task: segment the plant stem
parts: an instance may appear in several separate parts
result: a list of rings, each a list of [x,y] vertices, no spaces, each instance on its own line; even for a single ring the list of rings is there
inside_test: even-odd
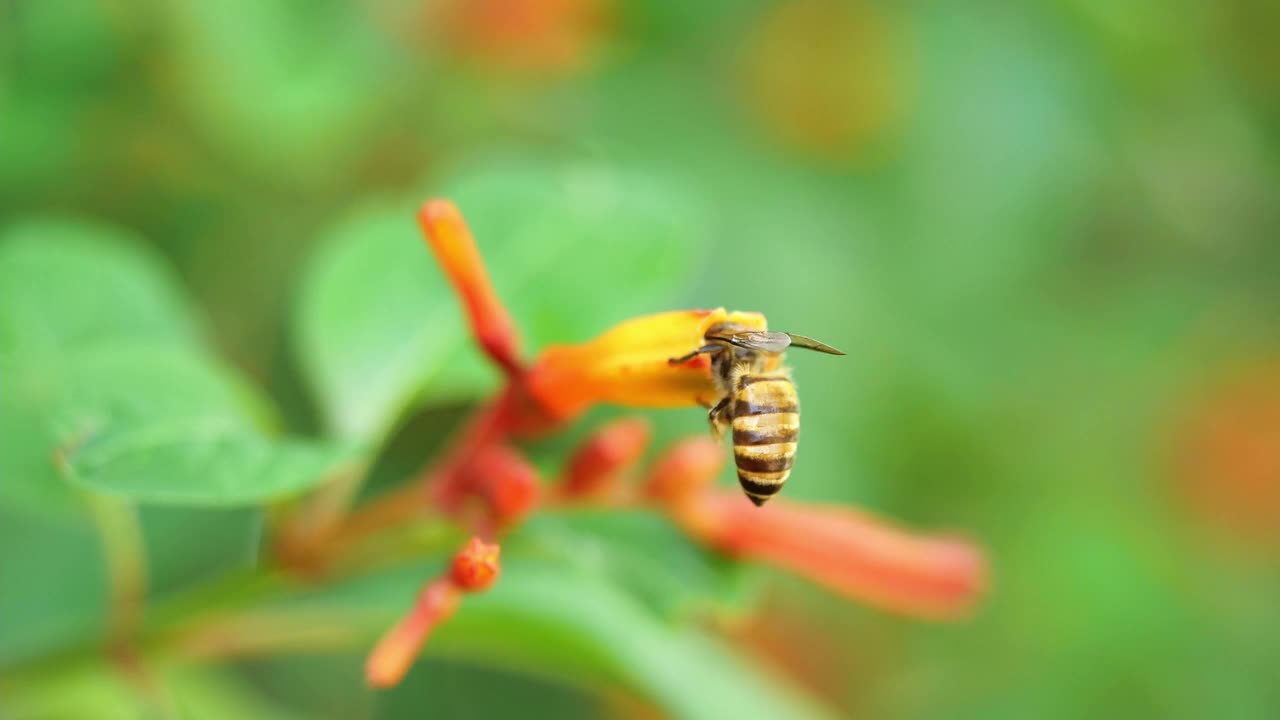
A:
[[[368,474],[368,468],[365,464],[341,469],[320,484],[319,488],[303,498],[295,511],[288,515],[272,535],[272,552],[285,567],[305,568],[312,564],[316,548],[326,545],[331,537],[342,525],[353,501]]]
[[[312,552],[327,563],[342,555],[347,549],[372,533],[408,523],[418,518],[430,515],[449,499],[446,495],[459,471],[482,447],[501,441],[511,434],[511,405],[509,392],[504,392],[474,414],[450,444],[444,456],[411,481],[356,509]]]
[[[116,498],[94,495],[90,500],[92,514],[101,542],[107,571],[109,600],[107,636],[112,646],[126,646],[129,642],[140,624],[145,602],[147,577],[144,543],[135,505]]]

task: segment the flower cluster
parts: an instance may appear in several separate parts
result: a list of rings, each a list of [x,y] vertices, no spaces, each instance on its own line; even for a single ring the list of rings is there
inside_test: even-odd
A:
[[[650,440],[650,428],[643,419],[626,418],[596,429],[570,456],[557,481],[545,484],[515,445],[520,439],[560,430],[593,405],[603,403],[635,407],[705,406],[715,393],[709,365],[703,356],[679,365],[667,361],[701,345],[708,327],[725,321],[765,330],[764,316],[721,309],[666,312],[625,321],[585,344],[547,347],[530,363],[523,360],[515,324],[489,281],[482,259],[459,211],[448,201],[434,200],[423,205],[418,218],[429,246],[461,300],[476,342],[507,377],[506,387],[474,416],[441,461],[424,473],[412,492],[364,511],[365,518],[409,517],[428,510],[449,515],[475,535],[445,574],[426,583],[413,607],[374,649],[367,663],[367,680],[376,687],[393,686],[406,672],[432,629],[451,616],[466,593],[486,589],[498,579],[498,539],[540,506],[574,504],[650,508],[665,515],[692,540],[721,553],[785,570],[847,597],[893,611],[936,619],[963,616],[983,590],[986,572],[983,554],[966,540],[952,537],[921,537],[852,509],[779,500],[760,509],[738,491],[714,486],[728,453],[709,437],[692,437],[667,448],[636,483],[627,483]]]

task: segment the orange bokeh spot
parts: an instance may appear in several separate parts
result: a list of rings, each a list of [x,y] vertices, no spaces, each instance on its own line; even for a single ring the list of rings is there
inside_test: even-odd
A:
[[[501,69],[541,72],[573,71],[583,66],[608,32],[613,5],[610,0],[445,0],[436,19],[445,34],[445,40],[456,53]]]
[[[890,20],[865,1],[825,0],[790,0],[772,5],[748,39],[741,73],[747,104],[776,141],[823,161],[853,159],[892,122],[897,114],[904,79],[895,51]]]
[[[1241,373],[1228,381],[1194,409],[1180,436],[1178,455],[1181,480],[1192,506],[1211,521],[1248,539],[1280,539],[1280,363]]]

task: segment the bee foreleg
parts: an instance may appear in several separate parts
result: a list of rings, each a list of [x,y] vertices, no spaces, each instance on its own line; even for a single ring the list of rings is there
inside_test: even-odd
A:
[[[730,427],[732,420],[729,410],[729,402],[730,398],[727,396],[709,410],[708,417],[713,437],[718,441],[722,439],[725,433]]]
[[[718,344],[707,344],[683,356],[676,358],[670,358],[667,362],[671,365],[675,365],[685,363],[702,354],[714,354],[723,350],[725,346]]]

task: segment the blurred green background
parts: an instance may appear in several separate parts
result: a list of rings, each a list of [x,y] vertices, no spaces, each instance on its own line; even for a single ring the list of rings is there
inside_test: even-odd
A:
[[[152,246],[178,274],[213,348],[266,390],[297,433],[368,437],[411,382],[377,369],[327,396],[308,389],[368,359],[346,350],[423,342],[399,361],[409,375],[432,353],[448,366],[423,387],[422,411],[396,434],[374,477],[374,491],[425,461],[427,436],[494,380],[473,351],[436,349],[430,338],[461,333],[458,313],[413,228],[413,207],[432,194],[457,198],[531,344],[582,340],[632,314],[716,305],[767,313],[771,327],[811,335],[850,352],[849,358],[792,357],[805,410],[805,441],[786,495],[796,499],[857,505],[916,527],[961,529],[990,550],[993,589],[971,622],[937,626],[875,613],[771,573],[735,647],[845,716],[885,718],[1280,717],[1280,191],[1280,6],[1270,0],[970,3],[809,0],[217,0],[10,0],[0,3],[0,231],[33,218],[72,218],[121,228],[128,244]],[[190,685],[190,717],[248,717],[276,710],[308,717],[645,717],[653,711],[585,684],[431,654],[400,688],[379,697],[361,688],[359,651],[256,659]],[[103,574],[89,525],[8,510],[0,518],[0,676],[96,632]],[[157,595],[246,561],[259,525],[253,510],[142,509]],[[662,440],[706,430],[701,412],[651,412]],[[422,284],[434,315],[394,301]],[[63,698],[83,679],[63,678],[47,692]],[[360,266],[363,242],[390,254]]]

